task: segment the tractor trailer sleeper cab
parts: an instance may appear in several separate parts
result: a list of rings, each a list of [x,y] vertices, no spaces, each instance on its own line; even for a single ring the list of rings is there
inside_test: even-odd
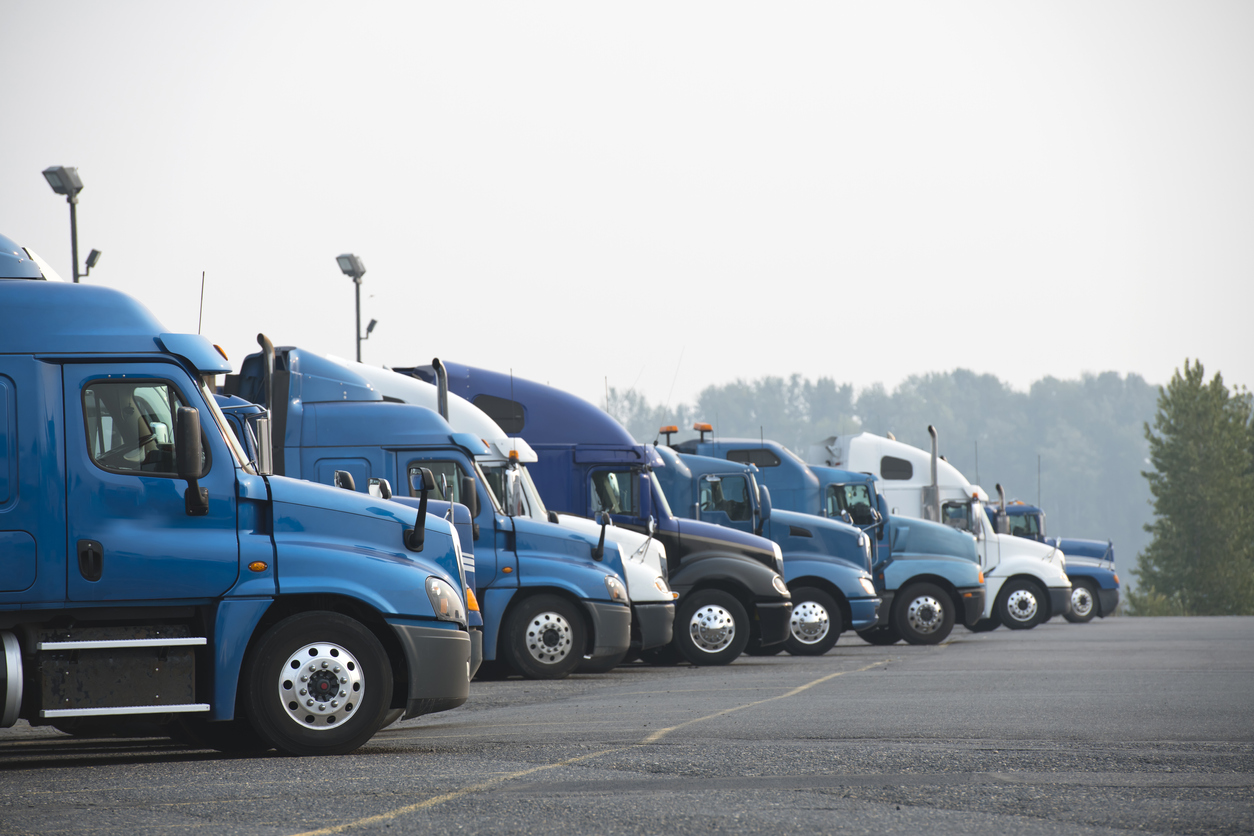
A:
[[[222,355],[201,336],[170,333],[136,300],[108,288],[52,282],[0,281],[0,552],[5,570],[0,576],[0,725],[22,718],[36,725],[88,719],[104,724],[145,716],[176,722],[182,733],[218,748],[276,748],[291,754],[345,753],[366,742],[395,708],[409,717],[456,707],[468,698],[470,647],[465,607],[457,578],[458,548],[449,523],[391,502],[267,474],[244,455],[213,398],[208,380],[231,369]]]

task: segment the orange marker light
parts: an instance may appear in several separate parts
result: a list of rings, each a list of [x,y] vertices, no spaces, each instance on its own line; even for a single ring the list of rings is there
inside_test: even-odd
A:
[[[468,610],[478,612],[479,608],[474,591],[467,587],[465,591],[466,593],[467,604]]]
[[[503,567],[502,571],[507,574],[512,573],[512,567],[506,566],[507,567]]]
[[[268,564],[262,561],[255,561],[248,564],[248,570],[255,572],[265,572],[268,568]]]
[[[677,425],[667,425],[659,428],[659,433],[676,433],[679,431]]]
[[[699,422],[694,423],[692,429],[701,432],[712,432],[712,425],[708,423]]]
[[[223,348],[219,345],[212,345],[222,357],[229,362],[229,358]]]
[[[516,462],[519,460],[519,456],[517,450],[509,450],[508,458],[510,462]]]

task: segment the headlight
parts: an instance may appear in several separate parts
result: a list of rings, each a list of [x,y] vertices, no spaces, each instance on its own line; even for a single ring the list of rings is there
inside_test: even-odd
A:
[[[655,578],[654,583],[655,588],[661,593],[668,596],[671,595],[671,591],[663,577],[659,576]]]
[[[874,585],[871,579],[864,577],[859,578],[860,586],[870,595],[875,595],[875,590]]]
[[[783,597],[791,597],[790,593],[786,584],[780,575],[774,575],[772,581],[773,586]]]
[[[625,604],[629,602],[627,590],[623,583],[618,577],[606,575],[605,582],[611,601]]]
[[[463,625],[467,623],[464,605],[460,597],[452,586],[446,582],[431,575],[426,581],[426,590],[430,600],[437,619],[455,622]]]
[[[780,575],[784,574],[784,564],[781,547],[776,543],[772,542],[773,552],[774,550],[775,566],[776,570]]]

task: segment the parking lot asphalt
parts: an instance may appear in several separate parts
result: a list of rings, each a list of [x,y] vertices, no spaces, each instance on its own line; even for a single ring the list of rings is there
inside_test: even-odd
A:
[[[1056,620],[1029,631],[974,634],[958,629],[944,645],[874,647],[848,635],[823,658],[744,657],[724,668],[628,666],[609,673],[552,681],[473,682],[469,703],[453,711],[395,724],[351,756],[323,758],[231,757],[156,738],[77,738],[23,723],[0,733],[0,833],[234,834],[369,833],[1077,833],[1249,834],[1254,831],[1254,618],[1109,619],[1079,626]]]

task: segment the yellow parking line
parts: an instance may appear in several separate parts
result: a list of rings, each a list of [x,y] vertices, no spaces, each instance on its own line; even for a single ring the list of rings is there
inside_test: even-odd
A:
[[[514,772],[458,790],[440,795],[384,813],[359,819],[333,826],[300,833],[294,836],[329,836],[354,828],[393,820],[401,816],[486,790],[502,783],[544,771],[550,770],[620,751],[637,748],[657,742],[672,732],[694,724],[774,701],[793,697],[811,688],[848,673],[863,672],[887,663],[885,659],[851,671],[839,671],[819,678],[785,693],[707,715],[654,732],[637,744],[610,748],[549,764]]]

